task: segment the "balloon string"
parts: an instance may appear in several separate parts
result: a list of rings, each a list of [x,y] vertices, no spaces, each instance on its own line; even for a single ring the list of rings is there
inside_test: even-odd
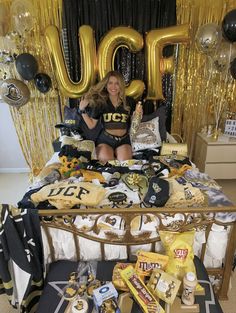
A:
[[[212,76],[213,68],[213,59],[209,56],[208,55],[206,60],[207,64],[209,64],[209,68],[208,66],[205,66],[206,71],[208,68],[208,73],[204,73],[204,77],[207,77],[206,88],[206,102],[209,106],[210,99],[211,93],[210,95],[209,88],[211,81],[213,74]]]
[[[207,86],[208,88],[211,78],[212,78],[213,66],[213,59],[209,56],[207,56],[207,60],[206,58],[208,64],[210,65],[210,71],[208,71],[208,75]],[[207,71],[207,66],[205,68]]]
[[[177,72],[179,60],[179,44],[177,44],[175,49],[174,64],[175,62],[174,69],[174,74],[173,85],[172,106],[174,102],[175,104],[176,90],[176,86]]]
[[[232,45],[234,44],[230,43],[229,55],[228,66],[230,66],[230,63],[232,55]]]
[[[56,89],[58,97],[58,107],[60,118],[61,123],[63,120],[62,112],[61,103],[61,99],[60,94],[57,88]]]

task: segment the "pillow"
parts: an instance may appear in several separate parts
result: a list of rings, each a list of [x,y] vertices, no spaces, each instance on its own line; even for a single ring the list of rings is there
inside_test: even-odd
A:
[[[74,147],[75,149],[76,147],[78,151],[87,151],[91,153],[91,159],[96,159],[96,155],[95,144],[92,140],[77,140],[76,138],[72,137],[64,136],[62,139],[61,147],[68,145]]]
[[[142,122],[146,122],[151,120],[158,116],[159,118],[159,131],[161,138],[162,141],[166,141],[167,137],[166,122],[166,111],[165,106],[159,106],[157,110],[150,114],[147,114],[143,115]]]
[[[158,116],[146,122],[141,122],[138,130],[131,139],[132,148],[133,152],[135,152],[146,149],[154,149],[160,147],[162,142],[159,131],[159,118]]]

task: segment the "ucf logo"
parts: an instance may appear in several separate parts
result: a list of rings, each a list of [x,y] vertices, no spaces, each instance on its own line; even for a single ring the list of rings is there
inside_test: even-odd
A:
[[[105,113],[103,114],[104,122],[117,122],[126,123],[128,118],[128,115],[123,113]]]
[[[90,193],[89,190],[86,189],[82,187],[74,186],[70,186],[68,187],[61,187],[53,189],[51,189],[49,195],[48,193],[48,197],[52,197],[57,196],[60,194],[64,196],[66,196],[70,197],[74,196],[80,200],[81,200],[81,196],[86,194]]]
[[[162,190],[157,183],[153,183],[152,186],[153,189],[155,193],[158,193]]]

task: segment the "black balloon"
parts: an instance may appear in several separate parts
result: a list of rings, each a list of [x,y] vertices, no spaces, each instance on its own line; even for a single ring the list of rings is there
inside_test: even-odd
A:
[[[51,79],[47,74],[43,73],[38,73],[34,78],[35,85],[39,91],[43,93],[47,93],[51,87],[52,85]]]
[[[28,53],[24,53],[19,55],[18,55],[16,59],[16,69],[23,79],[28,80],[32,80],[37,72],[38,70],[38,65],[37,61],[34,56]]]
[[[233,78],[236,79],[236,58],[233,58],[235,59],[231,62],[230,67],[230,72]]]
[[[222,25],[223,36],[228,40],[231,42],[235,42],[236,40],[236,9],[233,10],[228,12],[225,16],[223,20]]]

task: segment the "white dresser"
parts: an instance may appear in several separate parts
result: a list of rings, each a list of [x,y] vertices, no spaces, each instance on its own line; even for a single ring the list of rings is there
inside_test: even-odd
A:
[[[219,141],[214,141],[211,137],[207,137],[199,132],[196,137],[196,141],[195,143],[193,161],[201,172],[205,172],[211,177],[215,179],[236,179],[236,139],[230,140],[227,138],[221,137]]]

